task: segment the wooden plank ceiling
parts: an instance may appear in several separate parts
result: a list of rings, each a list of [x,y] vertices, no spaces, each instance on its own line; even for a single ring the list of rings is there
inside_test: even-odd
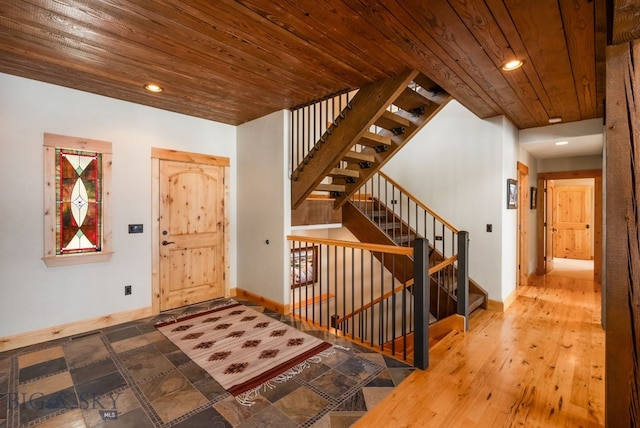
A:
[[[548,125],[549,118],[561,117],[564,123],[603,116],[604,89],[604,53],[606,42],[605,0],[255,0],[19,0],[0,0],[0,72],[16,75],[203,118],[235,125],[344,90],[361,86],[415,68],[423,72],[481,118],[504,115],[520,129]],[[524,67],[512,72],[502,71],[501,64],[513,58],[524,59]],[[150,81],[165,88],[161,94],[147,93],[142,86]]]

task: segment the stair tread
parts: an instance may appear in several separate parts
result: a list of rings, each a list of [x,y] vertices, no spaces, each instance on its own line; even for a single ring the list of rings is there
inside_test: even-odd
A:
[[[381,145],[391,145],[392,141],[390,137],[385,136],[377,134],[367,131],[358,142],[359,144],[367,146],[374,147]]]
[[[344,192],[346,188],[346,186],[344,185],[332,184],[320,184],[314,189],[317,191],[329,191],[329,192],[333,191]]]
[[[360,153],[361,152],[349,151],[343,158],[343,159],[348,161],[363,162],[375,162],[375,156],[370,154]]]
[[[389,213],[385,210],[372,210],[374,211],[369,211],[365,213],[371,218],[376,218],[387,217]]]
[[[416,239],[416,236],[412,234],[413,235],[404,235],[400,236],[392,237],[392,240],[398,244],[404,244],[412,242]]]
[[[387,130],[391,130],[398,127],[408,127],[411,125],[411,121],[399,115],[388,110],[385,110],[376,120],[374,123],[378,126]]]
[[[396,106],[406,111],[410,111],[415,108],[429,105],[430,101],[426,98],[410,88],[406,88],[398,97],[393,103]]]
[[[338,168],[334,168],[330,171],[329,176],[344,177],[352,177],[357,178],[361,175],[360,174],[358,170],[350,169]]]
[[[413,79],[415,83],[419,85],[423,88],[428,91],[432,88],[438,86],[435,82],[428,77],[421,73],[418,73],[414,79]]]
[[[423,95],[433,102],[437,104],[443,104],[450,95],[446,91],[433,81],[429,78],[421,73],[420,73],[414,78],[414,82],[421,86],[428,94],[423,93]]]
[[[484,300],[485,300],[483,295],[478,293],[469,292],[469,300],[468,304],[469,308],[469,313],[473,312],[473,311],[481,306],[485,303]]]

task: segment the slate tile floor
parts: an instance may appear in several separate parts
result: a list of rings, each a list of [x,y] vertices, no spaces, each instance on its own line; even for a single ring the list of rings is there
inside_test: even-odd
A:
[[[248,302],[239,302],[338,346],[335,353],[310,367],[293,379],[264,391],[251,406],[242,406],[212,378],[154,328],[154,323],[166,317],[198,312],[220,304],[218,300],[184,308],[140,321],[132,322],[77,336],[44,343],[0,354],[0,428],[34,427],[45,428],[70,427],[136,427],[214,427],[348,427],[393,390],[414,369],[407,365]]]

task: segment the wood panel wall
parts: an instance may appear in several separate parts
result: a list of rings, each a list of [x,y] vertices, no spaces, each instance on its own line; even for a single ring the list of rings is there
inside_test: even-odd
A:
[[[640,421],[640,391],[638,357],[640,350],[640,256],[638,202],[640,195],[640,96],[640,39],[632,42],[607,48],[607,84],[605,167],[606,204],[605,217],[606,230],[605,273],[606,375],[606,427],[636,427]]]

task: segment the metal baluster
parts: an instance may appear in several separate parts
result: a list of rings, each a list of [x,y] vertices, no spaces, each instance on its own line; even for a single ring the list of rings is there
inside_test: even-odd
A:
[[[364,250],[362,249],[360,250],[361,270],[360,268],[361,276],[360,274],[361,279],[360,302],[360,308],[364,307]],[[364,342],[366,331],[366,322],[361,312],[360,319],[361,326],[360,328],[361,332],[362,342]]]
[[[384,301],[381,299],[380,304],[380,313],[379,326],[380,332],[379,330],[380,349],[383,350],[384,340]],[[385,254],[381,252],[380,280],[381,287],[380,292],[381,297],[384,295],[384,270],[385,262],[384,264]]]
[[[351,314],[355,313],[355,250],[353,247],[351,250]],[[355,335],[356,332],[355,327],[355,321],[354,316],[352,316],[351,323],[351,327],[352,335]]]
[[[335,265],[333,282],[334,281],[333,287],[334,293],[332,293],[336,296],[333,300],[333,315],[338,317],[338,247],[334,245],[333,256],[333,261]]]
[[[317,250],[317,254],[316,269],[318,274],[317,281],[320,296],[322,293],[322,268],[321,270],[322,262],[322,244],[319,244]],[[312,316],[312,320],[315,324],[316,319],[315,316],[316,310],[315,303],[314,303],[313,307]],[[315,302],[315,283],[312,288],[312,300]],[[320,310],[321,310],[322,300],[323,299],[319,299]]]
[[[326,245],[326,283],[327,295],[330,290],[330,245]],[[327,326],[330,327],[330,314],[329,301],[326,305],[327,309],[326,311],[327,319],[326,317]],[[322,326],[322,311],[320,314],[320,322]],[[319,300],[322,301],[322,299]]]
[[[392,292],[391,301],[391,313],[392,311],[391,320],[391,327],[392,349],[392,354],[395,355],[395,349],[396,327],[396,293],[392,293],[395,289],[396,279],[396,264],[397,256],[393,254],[392,265],[392,269],[391,288]]]
[[[401,312],[402,318],[402,322],[401,327],[403,339],[403,359],[406,360],[407,358],[407,317],[406,309],[407,301],[406,297],[407,293],[407,280],[408,276],[407,267],[407,258],[403,256],[403,279],[404,277],[402,292],[402,308]]]
[[[342,316],[346,315],[346,268],[345,264],[346,260],[346,247],[342,247],[342,262],[343,266],[342,289],[343,287],[342,294],[342,310],[343,308],[342,314],[338,318],[342,317]],[[346,328],[349,322],[346,322],[343,328],[343,332]],[[335,315],[338,316],[338,314]],[[337,303],[337,298],[336,301]]]
[[[374,334],[374,308],[373,310],[374,282],[373,280],[374,276],[374,271],[373,252],[370,252],[370,292],[371,290],[370,297],[371,321],[370,340],[370,345],[374,347],[374,342],[373,338]]]
[[[393,206],[393,200],[395,200],[395,187],[396,186],[392,185],[392,202],[391,200],[392,208],[392,214],[393,212],[392,219],[392,238],[395,242],[396,234],[396,229],[395,225],[396,221],[396,208],[394,204]]]
[[[381,201],[380,184],[380,180],[381,178],[379,174],[375,174],[377,175],[377,197],[378,201]],[[378,215],[377,222],[378,226],[380,227],[382,221],[382,217]],[[382,207],[379,207],[378,211],[380,212],[383,210],[379,209]],[[374,185],[372,181],[372,190]],[[372,204],[372,211],[373,209],[373,202]],[[373,189],[372,191],[372,197],[373,195]],[[386,214],[385,217],[386,219]]]

